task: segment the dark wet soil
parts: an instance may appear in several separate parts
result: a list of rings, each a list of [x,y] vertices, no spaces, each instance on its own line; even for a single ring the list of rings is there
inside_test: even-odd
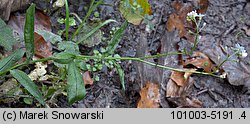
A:
[[[83,100],[71,106],[68,105],[65,97],[61,96],[58,97],[57,107],[63,107],[112,108],[133,108],[137,106],[137,103],[140,97],[139,91],[149,80],[159,84],[161,96],[160,107],[167,107],[174,106],[165,98],[166,87],[170,74],[170,70],[157,69],[131,61],[123,61],[121,64],[125,72],[126,91],[122,91],[118,75],[104,72],[100,72],[100,81],[91,86],[87,87],[87,95]],[[234,47],[235,44],[238,43],[245,47],[247,51],[250,51],[250,36],[246,35],[243,29],[245,27],[250,28],[250,0],[209,0],[209,5],[206,13],[204,19],[207,24],[207,26],[200,35],[206,39],[199,44],[198,50],[207,54],[213,61],[213,55],[206,51],[210,47],[203,47],[206,46],[211,46],[218,43],[229,47]],[[174,11],[171,6],[172,0],[150,0],[153,12],[153,16],[152,23],[156,26],[156,30],[149,32],[146,31],[146,25],[143,24],[136,26],[129,24],[125,33],[116,52],[123,56],[135,57],[143,55],[155,55],[161,48],[166,50],[163,52],[175,51],[179,50],[174,47],[176,43],[181,44],[186,41],[178,37],[178,31],[170,32],[166,32],[166,23],[170,14]],[[230,107],[250,107],[249,97],[245,92],[245,86],[236,86],[229,83],[228,80],[220,79],[214,77],[201,75],[193,75],[195,82],[191,94],[187,97],[199,99],[203,103],[201,107],[221,107],[225,108]],[[102,20],[110,19],[111,18],[116,20],[121,23],[125,21],[120,14],[118,7],[119,0],[105,0],[106,4],[110,4],[113,6],[107,6],[103,5],[97,8]],[[58,26],[56,21],[58,16],[64,16],[64,9],[49,11],[52,20],[53,28],[53,32],[65,28]],[[75,4],[80,1],[71,1],[70,2],[71,12],[77,13],[81,18],[87,13],[82,10],[82,5],[89,4],[86,1],[81,4]],[[179,67],[178,63],[178,59],[175,55],[170,57],[164,57],[158,60],[159,63],[173,67]],[[250,69],[250,55],[241,61]],[[111,28],[115,24],[111,24],[101,30],[105,32],[109,32]],[[41,9],[45,9],[47,5],[41,4],[42,0],[37,0]],[[14,107],[15,103],[10,105],[1,105],[1,107]],[[193,4],[195,3],[190,0],[183,0],[183,2],[189,2]],[[23,108],[28,106],[19,106]],[[86,50],[91,50],[91,47]]]

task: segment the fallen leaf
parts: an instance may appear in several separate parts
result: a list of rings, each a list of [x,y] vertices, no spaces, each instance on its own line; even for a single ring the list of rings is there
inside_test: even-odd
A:
[[[52,56],[52,46],[50,42],[45,41],[43,37],[37,33],[35,31],[34,36],[35,52],[35,56],[39,57],[40,58],[47,58]]]
[[[139,102],[138,103],[137,108],[158,108],[161,106],[159,105],[160,99],[159,87],[158,85],[154,83],[148,82],[145,87],[141,89],[140,94],[141,97]]]
[[[198,13],[205,13],[206,12],[208,8],[209,2],[208,0],[198,0],[198,4],[199,10],[198,8]]]
[[[181,38],[185,37],[187,39],[192,42],[194,41],[194,36],[193,36],[187,31],[190,29],[194,28],[194,25],[186,20],[187,13],[192,11],[193,9],[192,5],[187,3],[177,2],[176,1],[172,3],[172,6],[175,10],[175,12],[170,15],[167,22],[166,27],[166,28],[168,32],[172,32],[175,29],[179,30],[179,35]]]
[[[12,28],[14,33],[12,34],[16,34],[16,37],[23,39],[24,30],[25,16],[26,15],[11,15],[9,22],[8,20],[8,25]],[[38,10],[36,10],[35,17],[35,23],[34,21],[35,27],[35,33],[38,30],[44,30],[52,32],[50,31],[52,31],[50,17],[46,15],[42,12]]]
[[[203,69],[206,72],[212,72],[214,68],[215,67],[213,63],[206,54],[199,52],[194,52],[192,56],[190,56],[192,57],[184,61],[184,65],[182,66],[186,67],[190,65],[192,65],[199,69]]]
[[[120,11],[127,21],[135,25],[139,25],[143,19],[144,16],[147,15],[151,15],[152,13],[151,7],[148,1],[149,0],[129,0],[129,2],[128,2],[125,0],[121,1],[120,4],[119,9]],[[137,3],[137,5],[133,5],[135,4],[133,2]],[[136,8],[135,10],[133,9]]]
[[[170,79],[169,80],[167,84],[166,93],[166,97],[181,97],[188,96],[188,95],[191,91],[191,89],[193,85],[194,81],[192,77],[189,77],[185,84],[186,85],[180,86],[178,86],[176,82],[174,80]]]
[[[91,72],[87,71],[82,74],[83,76],[84,84],[87,85],[93,85],[93,81],[94,82],[90,75],[90,73]]]
[[[170,78],[179,86],[185,86],[186,82],[188,81],[189,77],[192,73],[190,72],[182,72],[172,71],[171,76]]]

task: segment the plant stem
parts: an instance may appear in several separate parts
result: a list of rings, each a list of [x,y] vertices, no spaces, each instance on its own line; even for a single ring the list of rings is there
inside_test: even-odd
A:
[[[218,65],[220,66],[216,66],[218,67],[212,72],[210,73],[214,73],[221,68],[222,65],[232,57],[240,51],[237,51],[235,52],[231,55],[226,57],[226,59],[222,62]]]

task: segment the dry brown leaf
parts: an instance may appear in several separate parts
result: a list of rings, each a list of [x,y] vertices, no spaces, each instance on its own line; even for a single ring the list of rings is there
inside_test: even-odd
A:
[[[184,62],[184,67],[187,67],[188,65],[192,65],[199,69],[203,69],[206,72],[212,72],[214,68],[215,67],[213,63],[209,58],[208,56],[203,53],[199,52],[194,52],[192,56]]]
[[[177,30],[179,30],[179,35],[181,38],[185,37],[187,39],[192,42],[194,41],[194,37],[189,33],[187,28],[193,28],[193,24],[186,21],[186,17],[188,12],[191,12],[193,8],[191,4],[184,3],[178,2],[177,3],[176,1],[172,3],[172,7],[175,9],[175,13],[172,13],[169,17],[167,22],[166,27],[169,32],[173,31],[176,27]]]
[[[90,75],[90,73],[91,72],[87,71],[81,75],[83,75],[84,84],[87,85],[93,85],[93,81],[94,82]]]
[[[205,13],[206,12],[208,8],[209,2],[208,0],[198,0],[198,7],[199,5],[198,13]]]
[[[186,82],[187,82],[189,77],[192,73],[190,72],[182,72],[172,71],[171,76],[170,78],[179,86],[185,86]]]
[[[35,52],[35,56],[37,56],[39,58],[44,58],[51,57],[52,55],[52,46],[50,42],[46,42],[42,36],[35,32],[34,34],[34,38]]]
[[[140,94],[141,97],[139,102],[138,103],[137,108],[158,108],[161,106],[159,105],[160,99],[159,87],[158,85],[154,83],[148,82],[145,87],[141,89]]]
[[[25,20],[25,15],[11,15],[9,22],[8,20],[8,25],[13,29],[14,33],[15,34],[19,36],[19,37],[23,37],[24,28]],[[50,17],[46,15],[42,12],[38,10],[36,10],[35,17],[35,31],[40,30],[52,31]]]
[[[174,80],[170,79],[169,80],[167,84],[166,93],[166,97],[179,97],[188,96],[188,95],[191,91],[191,89],[193,85],[194,81],[192,77],[189,77],[185,84],[182,86],[178,86],[176,82]]]

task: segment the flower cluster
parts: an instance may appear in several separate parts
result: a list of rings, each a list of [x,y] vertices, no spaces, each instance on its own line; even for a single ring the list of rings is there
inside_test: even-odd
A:
[[[241,46],[237,43],[235,46],[235,51],[236,51],[238,56],[242,58],[248,57],[247,56],[248,54],[243,46]]]
[[[193,21],[197,18],[195,17],[199,17],[200,20],[203,16],[206,16],[203,14],[199,14],[195,11],[197,10],[195,10],[190,12],[187,14],[187,21],[189,21],[193,20]]]

